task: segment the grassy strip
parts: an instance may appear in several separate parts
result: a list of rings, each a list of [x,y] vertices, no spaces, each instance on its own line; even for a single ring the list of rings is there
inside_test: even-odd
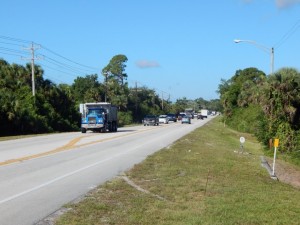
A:
[[[19,136],[15,135],[17,136],[6,136],[0,137],[0,141],[4,141],[11,140],[21,139],[29,137],[34,137],[37,135],[17,135]]]
[[[45,134],[35,134],[21,135],[9,136],[5,136],[1,137],[0,135],[0,141],[14,140],[27,138],[41,136],[49,135],[50,134],[55,134],[53,133],[47,133]]]
[[[136,224],[163,225],[225,224],[299,224],[300,218],[300,197],[299,190],[287,185],[271,179],[266,170],[261,167],[259,156],[263,154],[259,144],[251,135],[238,133],[222,126],[224,125],[215,119],[203,127],[185,136],[172,145],[147,158],[143,163],[134,166],[126,175],[130,180],[143,189],[149,191],[151,194],[140,191],[131,186],[119,177],[106,183],[87,195],[85,199],[79,203],[67,205],[70,210],[58,219],[56,225],[77,225],[116,224],[129,225]],[[246,138],[244,152],[249,154],[240,154],[239,138],[242,134]]]

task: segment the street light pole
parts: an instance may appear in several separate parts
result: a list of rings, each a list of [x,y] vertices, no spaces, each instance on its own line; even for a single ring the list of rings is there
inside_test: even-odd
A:
[[[274,47],[272,47],[271,50],[271,74],[273,74],[274,70]]]
[[[234,41],[235,43],[246,42],[254,45],[264,51],[268,53],[269,55],[270,53],[270,74],[273,74],[274,70],[274,49],[273,47],[271,48],[265,46],[257,43],[257,42],[250,40],[243,40],[235,39]]]

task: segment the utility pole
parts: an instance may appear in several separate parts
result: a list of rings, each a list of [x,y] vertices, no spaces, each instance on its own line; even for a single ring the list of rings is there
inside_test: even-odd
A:
[[[163,91],[162,93],[162,111],[164,107],[164,102]]]
[[[105,102],[107,102],[107,88],[108,90],[107,85],[107,74],[108,76],[107,72],[108,74],[107,70],[104,74],[105,74]]]
[[[270,70],[271,72],[271,76],[273,74],[274,70],[274,47],[271,48],[271,54],[270,52],[271,58],[271,66],[270,64],[271,68]]]
[[[138,99],[137,101],[138,95],[137,97],[138,91],[137,82],[135,82],[135,117],[137,115],[138,105]]]
[[[23,58],[22,56],[22,59],[29,60],[31,60],[31,64],[32,70],[31,69],[32,77],[32,95],[35,96],[35,79],[34,72],[35,74],[34,67],[34,60],[38,60],[42,58],[35,57],[35,50],[40,48],[40,46],[35,46],[33,42],[32,41],[31,47],[27,48],[23,48],[26,50],[30,50],[31,52],[31,56],[32,54],[31,58]]]

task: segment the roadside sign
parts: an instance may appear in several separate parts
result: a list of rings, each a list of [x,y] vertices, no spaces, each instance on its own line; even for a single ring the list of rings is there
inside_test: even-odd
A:
[[[245,142],[245,138],[244,137],[240,137],[240,143],[244,144],[243,143]]]
[[[275,139],[274,142],[274,147],[278,147],[279,145],[279,139]]]
[[[279,145],[279,139],[275,139],[274,142],[274,155],[273,164],[273,168],[272,177],[276,177],[275,174],[275,170],[276,156],[277,148]]]
[[[240,141],[241,145],[240,143],[240,149],[243,154],[243,145],[245,141],[245,138],[244,137],[240,137]]]

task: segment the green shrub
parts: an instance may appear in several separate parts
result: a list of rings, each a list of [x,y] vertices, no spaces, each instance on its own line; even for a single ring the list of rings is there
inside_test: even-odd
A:
[[[133,112],[120,112],[119,110],[118,115],[118,126],[121,127],[125,125],[128,125],[132,123],[133,122],[132,113]]]
[[[248,107],[242,108],[236,108],[234,109],[231,117],[227,119],[227,122],[229,126],[241,132],[253,133],[257,132],[260,126],[261,121],[264,117],[262,111],[260,107],[256,105],[249,105]]]

